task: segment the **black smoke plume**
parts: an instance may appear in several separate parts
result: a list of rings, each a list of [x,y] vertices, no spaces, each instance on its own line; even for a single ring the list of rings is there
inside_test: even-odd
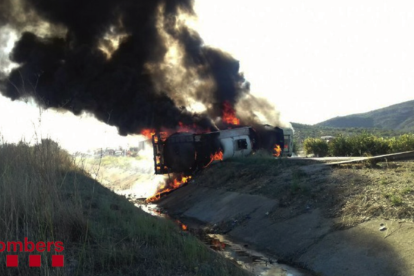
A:
[[[93,113],[98,119],[118,128],[120,134],[138,133],[145,128],[175,128],[179,123],[214,129],[216,119],[221,116],[224,101],[234,106],[238,101],[249,93],[249,85],[239,71],[239,62],[226,53],[204,45],[199,35],[180,21],[181,15],[194,16],[192,0],[0,0],[0,23],[20,31],[21,36],[10,54],[10,60],[19,65],[0,81],[0,92],[13,100],[32,97],[43,107],[68,110],[77,115],[85,111]],[[165,59],[172,44],[181,51],[181,61],[175,65],[168,64]],[[206,105],[206,111],[201,114],[190,112],[184,107],[188,98]]]

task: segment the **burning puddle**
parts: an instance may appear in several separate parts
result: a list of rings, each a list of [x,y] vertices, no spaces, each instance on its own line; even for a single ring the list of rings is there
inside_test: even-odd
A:
[[[311,274],[301,269],[297,269],[284,264],[278,263],[276,259],[265,255],[249,248],[248,244],[242,244],[232,241],[225,235],[206,233],[197,223],[191,222],[185,224],[178,220],[172,218],[160,210],[156,204],[147,204],[137,201],[139,202],[135,202],[135,206],[152,215],[172,220],[184,231],[186,231],[192,234],[217,253],[231,260],[239,265],[244,269],[258,276],[310,276]]]

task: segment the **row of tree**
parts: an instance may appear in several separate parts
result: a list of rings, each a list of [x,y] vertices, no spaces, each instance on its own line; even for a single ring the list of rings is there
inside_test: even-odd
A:
[[[406,134],[395,137],[389,138],[378,137],[367,133],[363,133],[358,135],[346,137],[341,135],[328,142],[322,139],[314,138],[308,138],[304,140],[303,148],[306,154],[313,154],[321,157],[328,156],[373,156],[383,154],[407,151],[414,150],[414,134]]]

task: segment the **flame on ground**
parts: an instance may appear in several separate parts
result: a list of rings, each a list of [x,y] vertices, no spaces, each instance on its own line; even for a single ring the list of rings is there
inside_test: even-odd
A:
[[[153,202],[159,200],[161,197],[161,195],[172,191],[182,186],[189,181],[192,177],[190,176],[184,176],[182,175],[178,177],[171,181],[167,180],[167,182],[161,185],[158,189],[158,190],[156,194],[146,199],[146,202]]]
[[[187,225],[186,225],[179,220],[175,220],[175,221],[180,228],[184,231],[187,231],[188,229]]]
[[[276,144],[274,148],[274,152],[273,156],[278,157],[280,156],[281,152],[282,151],[280,146]]]
[[[223,112],[222,119],[225,123],[235,125],[240,125],[240,121],[235,115],[235,111],[234,109],[229,102],[224,102],[223,105]]]
[[[213,239],[212,238],[210,247],[215,250],[224,250],[226,246],[226,244],[217,239]]]

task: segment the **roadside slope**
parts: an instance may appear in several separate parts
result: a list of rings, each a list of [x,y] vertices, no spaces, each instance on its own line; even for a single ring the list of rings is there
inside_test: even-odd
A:
[[[64,267],[52,267],[50,263],[54,251],[41,253],[41,268],[30,268],[27,261],[29,253],[18,252],[20,266],[16,268],[5,267],[4,262],[0,267],[0,275],[58,275],[62,276],[83,275],[241,275],[248,274],[234,264],[208,249],[194,237],[183,232],[171,221],[150,216],[123,197],[116,194],[93,179],[81,169],[75,166],[70,156],[51,140],[44,140],[33,148],[23,143],[16,145],[4,144],[0,145],[0,192],[2,196],[0,234],[0,241],[22,241],[26,238],[35,243],[39,242],[60,241],[64,246],[64,251],[57,254],[64,255]]]
[[[384,167],[373,168],[361,166],[332,169],[328,168],[311,172],[305,169],[306,161],[247,158],[217,164],[201,172],[192,183],[172,193],[160,201],[160,205],[174,215],[198,221],[214,233],[226,233],[232,238],[274,255],[283,261],[295,264],[309,269],[320,275],[414,275],[413,247],[410,242],[414,237],[414,225],[412,221],[412,209],[411,174],[412,163],[391,163]],[[381,223],[386,228],[383,232],[379,230]]]

